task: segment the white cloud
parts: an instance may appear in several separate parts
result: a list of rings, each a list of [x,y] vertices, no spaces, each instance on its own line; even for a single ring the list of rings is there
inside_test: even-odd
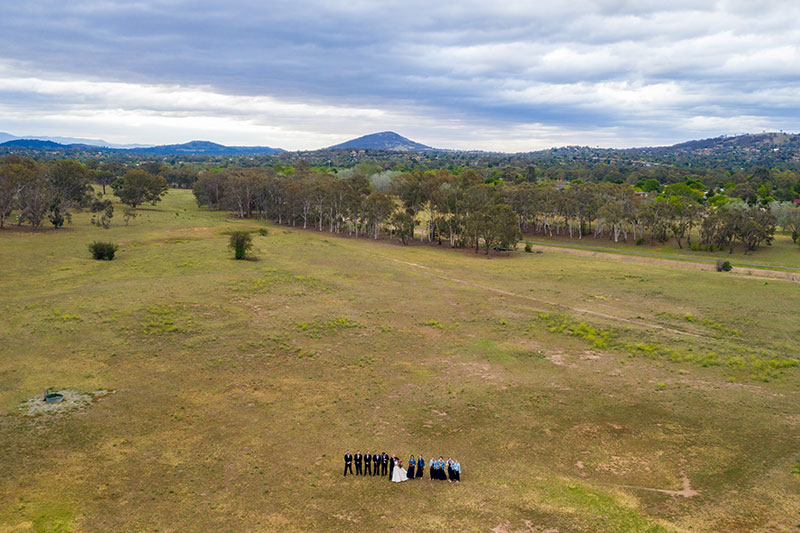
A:
[[[800,130],[800,32],[794,23],[800,16],[800,3],[788,0],[759,4],[743,0],[696,1],[615,0],[533,3],[527,0],[507,0],[488,4],[479,0],[443,1],[300,0],[265,4],[248,0],[231,0],[224,5],[207,0],[57,2],[44,0],[17,6],[0,18],[0,125],[11,132],[101,137],[118,142],[175,142],[201,137],[231,144],[268,144],[291,148],[315,148],[376,130],[392,129],[422,142],[443,147],[524,150],[558,144],[655,144],[763,128]]]

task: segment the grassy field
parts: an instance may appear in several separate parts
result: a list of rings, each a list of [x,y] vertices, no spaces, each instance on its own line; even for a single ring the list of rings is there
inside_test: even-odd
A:
[[[779,231],[770,245],[762,245],[755,251],[746,253],[743,245],[737,244],[732,255],[728,249],[713,252],[703,251],[692,251],[683,241],[683,248],[679,248],[674,239],[661,243],[638,246],[630,242],[621,241],[616,243],[608,238],[594,238],[590,236],[582,239],[573,239],[566,236],[555,235],[552,237],[540,235],[528,235],[525,240],[535,243],[540,243],[545,245],[608,250],[616,253],[658,257],[677,258],[684,260],[702,262],[714,262],[718,260],[728,260],[734,265],[757,268],[800,270],[800,246],[792,241],[790,235]],[[696,231],[693,237],[693,244],[699,242],[699,235]]]
[[[0,231],[0,531],[497,531],[791,531],[800,525],[800,476],[792,472],[800,455],[800,402],[798,357],[800,284],[558,252],[488,258],[468,252],[337,237],[197,210],[190,191],[171,191],[158,207],[145,209],[126,227],[118,217],[109,231],[96,228],[81,213],[62,231]],[[460,485],[424,480],[392,485],[386,478],[341,478],[344,450],[458,457],[464,469]],[[84,409],[26,417],[19,405],[47,389],[100,393]],[[233,261],[224,231],[264,228],[268,235],[254,234],[256,261]],[[121,246],[113,262],[91,261],[87,246],[94,239],[113,240]]]

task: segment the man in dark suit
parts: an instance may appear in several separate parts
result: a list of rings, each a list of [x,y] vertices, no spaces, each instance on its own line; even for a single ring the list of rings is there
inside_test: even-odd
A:
[[[381,467],[382,476],[386,476],[388,468],[389,458],[388,454],[384,451],[381,458]]]
[[[395,457],[396,456],[392,455],[389,462],[388,476],[391,481],[391,479],[395,463]]]
[[[354,475],[363,475],[362,468],[362,455],[359,450],[354,456],[356,469],[356,474]]]
[[[344,468],[344,476],[346,477],[349,468],[349,470],[351,475],[353,475],[352,464],[352,456],[349,450],[348,450],[344,456],[345,465]]]
[[[364,475],[367,476],[371,476],[371,455],[368,451],[364,456],[364,466],[365,464]]]

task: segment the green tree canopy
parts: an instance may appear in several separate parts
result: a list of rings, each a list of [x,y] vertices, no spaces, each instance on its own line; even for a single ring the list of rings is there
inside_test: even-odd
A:
[[[142,170],[135,169],[129,171],[122,177],[114,181],[112,188],[121,201],[125,204],[135,207],[145,202],[149,202],[155,205],[167,191],[167,183],[164,177],[154,175]]]

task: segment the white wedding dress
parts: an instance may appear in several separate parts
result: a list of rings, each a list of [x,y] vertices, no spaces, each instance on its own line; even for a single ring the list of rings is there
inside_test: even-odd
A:
[[[392,477],[391,482],[400,482],[407,481],[408,479],[406,470],[396,465],[395,465],[392,473]]]

